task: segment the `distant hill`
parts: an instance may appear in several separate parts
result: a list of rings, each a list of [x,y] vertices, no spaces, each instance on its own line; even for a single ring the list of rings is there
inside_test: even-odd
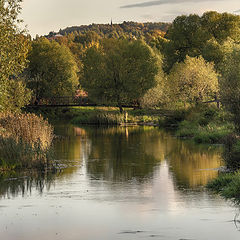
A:
[[[51,31],[47,37],[51,37],[58,34],[65,35],[72,34],[70,33],[79,34],[85,34],[90,31],[92,32],[96,32],[99,36],[104,37],[120,37],[126,35],[130,36],[134,36],[138,38],[147,34],[151,34],[155,32],[161,32],[165,33],[171,24],[169,23],[165,23],[161,22],[155,23],[148,22],[146,23],[128,22],[124,22],[120,24],[97,24],[85,25],[68,27],[64,29],[60,29],[58,33],[52,32]]]

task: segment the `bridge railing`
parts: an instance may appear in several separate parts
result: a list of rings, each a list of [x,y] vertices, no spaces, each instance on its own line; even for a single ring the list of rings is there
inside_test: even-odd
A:
[[[50,97],[46,98],[38,99],[37,98],[32,100],[29,106],[36,106],[34,107],[41,106],[85,106],[92,105],[96,104],[94,103],[87,98],[89,97],[83,97],[65,96],[61,96],[57,97]]]

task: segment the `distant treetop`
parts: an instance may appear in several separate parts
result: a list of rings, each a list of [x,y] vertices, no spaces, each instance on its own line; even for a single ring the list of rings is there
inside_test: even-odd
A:
[[[128,22],[124,21],[123,23],[119,24],[97,24],[85,25],[68,27],[64,29],[60,29],[58,33],[52,32],[51,32],[45,37],[52,37],[57,34],[66,35],[73,33],[76,34],[85,34],[90,31],[92,32],[96,32],[100,37],[111,38],[115,36],[118,37],[130,36],[138,38],[152,32],[156,31],[165,33],[167,31],[171,24],[169,23],[157,22],[159,23],[152,23],[150,22],[146,23]]]

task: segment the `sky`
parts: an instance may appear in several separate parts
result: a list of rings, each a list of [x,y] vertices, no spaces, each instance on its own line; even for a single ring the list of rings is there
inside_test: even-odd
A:
[[[51,30],[57,32],[61,29],[72,26],[86,25],[94,23],[110,23],[112,18],[113,23],[120,23],[124,21],[151,22],[171,22],[176,16],[184,14],[196,13],[201,15],[203,12],[212,10],[220,12],[226,12],[240,14],[240,0],[24,0],[22,7],[22,12],[21,16],[30,34],[35,38],[35,34],[42,35],[48,34]]]

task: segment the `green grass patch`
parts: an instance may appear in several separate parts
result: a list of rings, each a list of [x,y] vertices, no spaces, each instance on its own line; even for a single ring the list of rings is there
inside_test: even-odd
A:
[[[120,113],[118,108],[110,107],[74,107],[67,110],[70,111],[72,116],[71,121],[74,124],[84,124],[107,125],[119,125],[124,123],[139,124],[158,124],[163,118],[163,111],[159,110],[133,109],[125,108],[124,113]]]
[[[231,199],[239,203],[240,203],[240,173],[239,171],[234,173],[221,174],[217,179],[213,180],[207,184],[207,188],[218,193],[222,196],[228,199]]]
[[[202,107],[192,108],[185,112],[184,120],[177,123],[176,136],[184,138],[191,138],[197,143],[207,143],[211,144],[220,143],[224,143],[225,137],[234,131],[234,127],[229,118],[227,114],[222,110],[217,109],[212,107],[211,108],[207,107]]]
[[[177,131],[176,132],[176,136],[181,137],[189,138],[193,138],[196,143],[212,143],[210,144],[217,143],[223,143],[226,136],[232,132],[233,130],[233,125],[229,123],[215,124],[211,122],[205,126],[201,126],[197,121],[192,122],[185,120],[184,121],[180,123]]]

